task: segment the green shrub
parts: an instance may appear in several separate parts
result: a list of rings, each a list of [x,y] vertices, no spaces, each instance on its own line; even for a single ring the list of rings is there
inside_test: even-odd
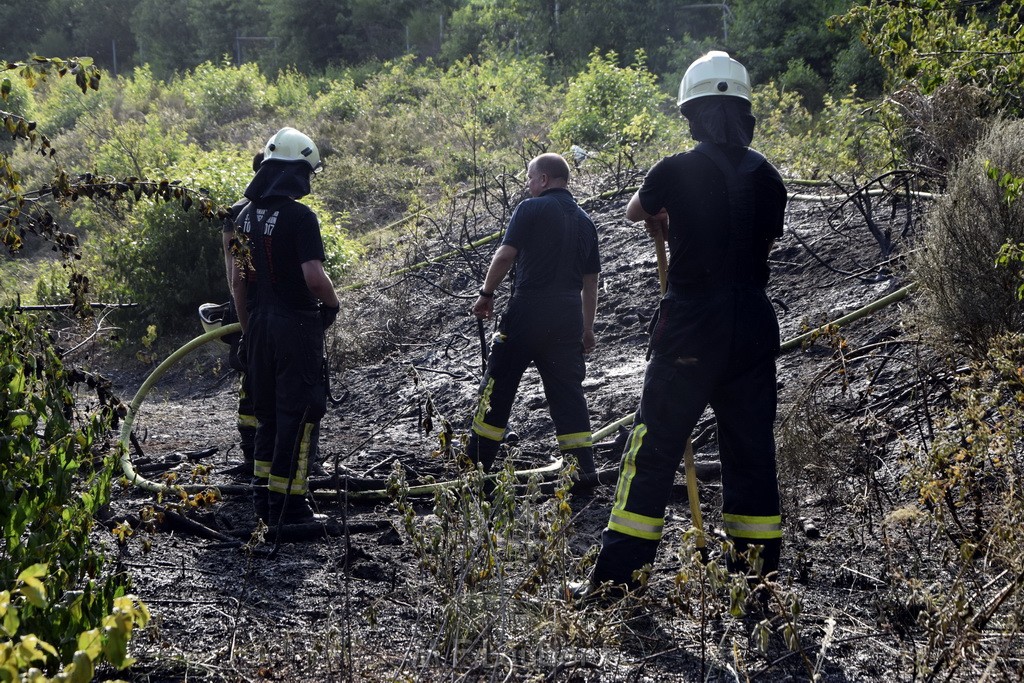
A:
[[[19,78],[10,79],[4,75],[4,86],[10,86],[5,96],[0,102],[0,110],[14,114],[30,120],[35,118],[35,108],[34,97],[30,88]]]
[[[1024,322],[1024,304],[1016,296],[1020,267],[998,267],[995,260],[1003,244],[1024,242],[1024,202],[1008,200],[998,178],[989,177],[988,168],[997,169],[999,174],[1024,175],[1024,122],[1016,120],[997,121],[974,152],[955,168],[951,175],[947,191],[927,217],[919,250],[910,261],[922,289],[919,317],[939,339],[960,342],[975,354],[984,353],[991,338],[1005,332],[1019,330]]]
[[[99,275],[93,286],[100,294],[138,303],[126,325],[131,335],[137,337],[150,325],[156,325],[159,333],[188,329],[198,307],[203,301],[225,301],[228,295],[219,222],[206,220],[196,210],[187,210],[178,202],[158,202],[144,197],[125,220],[121,228],[103,237],[101,243],[90,248]],[[252,176],[250,155],[245,151],[202,152],[189,148],[177,166],[168,169],[168,176],[180,179],[185,186],[204,189],[213,201],[222,205],[229,205],[239,198]]]
[[[249,63],[238,66],[226,64],[220,66],[205,62],[170,84],[171,91],[181,93],[186,104],[194,111],[194,120],[190,122],[190,128],[200,145],[217,139],[217,132],[223,127],[236,121],[257,117],[270,103],[269,92],[270,86],[255,63]]]
[[[827,86],[823,78],[816,73],[804,60],[798,58],[789,61],[785,72],[779,76],[779,82],[785,90],[794,90],[801,95],[802,100],[811,111],[816,111],[820,109],[823,103],[823,99]]]
[[[351,77],[345,76],[338,79],[331,79],[324,90],[317,95],[312,105],[313,114],[338,122],[353,120],[363,112],[366,106],[363,94],[357,88]]]
[[[288,68],[279,72],[273,84],[268,87],[268,101],[274,106],[286,111],[292,111],[308,107],[310,102],[309,79],[304,75],[299,73],[293,68]]]
[[[479,179],[523,170],[523,156],[532,156],[522,151],[525,141],[541,141],[546,138],[555,107],[555,97],[544,79],[543,62],[538,58],[465,60],[455,63],[441,75],[436,88],[423,102],[420,117],[431,121],[433,134],[425,139],[428,156],[436,164],[440,182],[447,184],[466,182],[476,185]]]
[[[74,680],[91,680],[93,664],[106,660],[119,668],[130,663],[124,652],[134,624],[144,625],[149,613],[132,599],[125,600],[126,577],[103,574],[104,561],[90,539],[94,516],[109,500],[111,477],[117,461],[107,442],[115,407],[111,394],[101,383],[95,384],[99,403],[88,411],[77,405],[73,388],[87,376],[64,366],[49,335],[33,317],[8,306],[0,308],[0,423],[4,437],[0,441],[0,534],[0,580],[4,589],[0,594],[0,679],[13,680],[32,665],[54,672],[62,665],[66,674],[75,671]]]
[[[868,103],[857,97],[854,90],[841,99],[824,94],[821,109],[815,116],[804,106],[802,99],[797,93],[784,91],[774,82],[755,90],[752,98],[753,112],[757,120],[753,145],[777,165],[785,176],[814,179],[825,177],[873,177],[894,164],[894,153],[888,131],[883,123],[883,117]]]
[[[591,56],[586,70],[570,81],[562,114],[551,130],[551,137],[566,148],[574,144],[595,150],[633,148],[651,141],[658,132],[660,106],[669,99],[657,86],[655,76],[645,69],[645,55],[638,51],[633,65],[625,67],[618,66],[618,55],[612,51],[603,56],[596,50]]]
[[[62,131],[70,130],[76,126],[80,118],[89,113],[105,111],[111,106],[113,88],[107,88],[85,95],[72,79],[49,80],[37,90],[35,111],[38,127],[52,138]]]
[[[917,656],[919,667],[935,680],[941,671],[945,680],[955,680],[954,671],[976,661],[996,662],[1007,661],[1015,647],[1002,634],[1019,633],[1024,620],[1024,528],[1020,523],[1024,510],[1019,490],[1024,471],[1022,456],[1024,408],[1021,398],[1024,387],[1024,338],[1016,332],[993,338],[984,356],[973,361],[969,372],[958,373],[949,406],[936,416],[933,442],[914,459],[905,483],[917,495],[921,514],[935,531],[929,535],[937,548],[928,555],[931,574],[916,581],[921,614],[917,618],[927,635]]]

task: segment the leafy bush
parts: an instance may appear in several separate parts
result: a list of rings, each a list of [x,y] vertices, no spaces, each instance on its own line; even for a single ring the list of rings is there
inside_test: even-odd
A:
[[[1019,329],[1024,321],[1024,304],[1016,296],[1020,264],[1006,268],[997,267],[996,258],[1003,244],[1024,242],[1024,202],[1008,200],[999,179],[1008,174],[1019,177],[1024,174],[1024,121],[1001,120],[996,123],[974,152],[955,168],[951,175],[948,190],[928,216],[919,251],[911,263],[922,289],[919,317],[939,339],[961,342],[974,353],[984,353],[990,340],[1001,333]]]
[[[442,183],[477,182],[482,178],[523,169],[523,156],[533,156],[521,151],[525,141],[539,141],[544,139],[554,114],[554,97],[544,79],[543,64],[539,58],[495,59],[466,60],[455,63],[441,75],[436,88],[423,102],[422,115],[433,121],[434,134],[426,139],[429,156],[437,161],[440,179]]]
[[[366,105],[362,93],[357,88],[351,77],[345,76],[338,79],[330,79],[325,90],[317,95],[312,106],[314,114],[337,122],[353,120],[362,113]]]
[[[299,73],[293,68],[288,68],[279,72],[273,84],[268,87],[268,101],[275,106],[286,111],[290,111],[308,107],[310,99],[309,80],[305,75]]]
[[[946,545],[939,564],[932,569],[945,580],[930,581],[924,576],[917,586],[922,611],[918,619],[929,633],[918,656],[920,667],[934,679],[942,670],[950,681],[955,671],[971,661],[1004,662],[1014,647],[999,634],[1019,633],[1024,621],[1024,603],[1021,598],[1024,585],[1024,534],[1020,523],[1024,510],[1019,492],[1024,470],[1022,457],[1024,410],[1021,398],[1024,387],[1024,338],[1016,332],[992,339],[987,353],[972,364],[971,372],[962,373],[954,389],[950,406],[937,417],[935,437],[929,448],[914,461],[906,482],[916,493],[925,518],[939,532],[932,537]]]
[[[840,98],[824,95],[821,109],[817,115],[812,115],[798,94],[780,89],[777,84],[771,83],[755,90],[752,98],[753,112],[757,120],[753,146],[767,156],[786,176],[815,179],[828,175],[835,177],[854,176],[874,176],[892,165],[894,154],[884,119],[870,104],[858,98],[853,90],[845,97]]]
[[[258,116],[270,102],[268,95],[270,86],[256,64],[249,63],[238,66],[226,64],[220,66],[205,62],[170,84],[172,91],[180,93],[188,106],[195,111],[195,119],[190,127],[197,141],[202,144],[215,139],[220,128],[235,121]]]
[[[573,144],[596,150],[606,149],[610,150],[634,148],[651,140],[658,133],[660,105],[669,99],[657,86],[655,76],[646,70],[644,53],[636,53],[634,64],[626,67],[618,67],[618,56],[614,51],[603,56],[596,51],[591,56],[586,70],[570,81],[562,114],[551,130],[551,137],[567,148]]]
[[[139,303],[126,325],[132,335],[137,336],[150,325],[156,325],[159,333],[181,329],[194,319],[197,307],[205,301],[227,300],[227,291],[219,222],[204,219],[198,212],[186,209],[179,203],[159,202],[143,197],[118,230],[102,237],[102,243],[91,250],[100,277],[93,285],[101,294]],[[177,166],[168,169],[169,176],[181,178],[188,186],[204,189],[212,200],[223,205],[229,205],[239,198],[252,176],[250,154],[241,151],[201,152],[189,149]]]
[[[112,89],[105,87],[102,91],[85,95],[71,79],[60,79],[46,82],[35,95],[35,114],[39,128],[46,131],[48,135],[53,136],[62,131],[74,128],[81,117],[88,113],[103,111],[109,107],[112,99]]]
[[[124,597],[125,577],[102,574],[103,559],[89,538],[94,516],[109,499],[111,476],[117,461],[106,442],[116,405],[104,383],[63,365],[50,337],[32,316],[17,312],[12,306],[0,308],[0,419],[4,436],[0,441],[0,475],[5,484],[0,490],[0,580],[5,589],[0,594],[0,678],[17,681],[16,673],[34,665],[54,671],[63,663],[65,673],[75,672],[72,680],[91,680],[93,663],[106,660],[119,667],[129,664],[125,651],[134,623],[144,624],[148,616],[144,606]],[[96,408],[84,410],[77,406],[73,391],[76,383],[88,381],[100,399]]]

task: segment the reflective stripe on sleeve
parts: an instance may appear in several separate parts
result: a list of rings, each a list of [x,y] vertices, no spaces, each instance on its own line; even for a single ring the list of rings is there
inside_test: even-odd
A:
[[[762,516],[742,515],[723,513],[723,520],[726,532],[731,537],[750,539],[773,539],[782,537],[781,522],[781,515]]]

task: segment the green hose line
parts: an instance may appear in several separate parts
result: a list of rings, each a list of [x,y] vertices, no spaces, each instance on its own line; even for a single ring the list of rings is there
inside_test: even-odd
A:
[[[918,283],[912,283],[831,322],[783,342],[779,349],[784,352],[799,347],[803,342],[818,336],[833,326],[840,327],[860,318],[864,317],[878,310],[903,299],[916,287]]]
[[[136,472],[131,460],[130,439],[135,418],[148,393],[167,370],[188,354],[205,344],[229,334],[242,331],[240,325],[235,322],[194,338],[178,349],[166,359],[150,374],[136,393],[128,408],[127,414],[122,423],[117,446],[121,453],[120,464],[126,478],[131,484],[154,493],[183,492],[187,493],[208,490],[210,486],[171,486],[146,479]],[[559,472],[565,461],[560,457],[553,462],[542,467],[516,471],[515,476],[520,479],[526,479],[533,475]],[[461,484],[460,480],[447,481],[409,487],[408,495],[424,495],[443,488],[450,488]],[[348,498],[355,500],[388,498],[386,489],[348,493]],[[337,492],[326,490],[314,492],[315,497],[327,497],[338,496]]]
[[[120,462],[124,474],[130,483],[136,486],[155,493],[182,492],[196,492],[209,489],[209,486],[170,486],[146,479],[136,472],[131,461],[130,438],[135,417],[147,394],[168,369],[189,353],[210,341],[218,339],[228,334],[242,331],[239,323],[233,323],[196,337],[177,350],[161,363],[146,379],[133,398],[122,424],[118,441],[118,447],[121,453]]]

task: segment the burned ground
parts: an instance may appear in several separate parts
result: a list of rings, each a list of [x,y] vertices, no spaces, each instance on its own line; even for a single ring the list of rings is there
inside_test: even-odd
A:
[[[139,661],[129,678],[140,681],[235,680],[786,680],[820,674],[827,681],[861,681],[909,677],[914,670],[914,614],[893,578],[928,562],[926,543],[891,518],[914,498],[900,487],[904,466],[900,442],[913,435],[930,396],[942,397],[929,374],[938,364],[903,324],[903,301],[783,353],[779,360],[779,455],[785,535],[781,573],[763,605],[752,599],[745,615],[729,615],[728,588],[711,588],[680,555],[689,521],[683,473],[679,472],[650,589],[637,603],[576,608],[565,599],[564,582],[584,577],[612,503],[612,484],[569,498],[568,513],[550,487],[521,495],[508,521],[473,527],[471,496],[459,487],[447,503],[412,496],[404,509],[386,495],[364,492],[400,467],[409,485],[459,476],[438,435],[450,423],[457,438],[466,431],[481,372],[480,337],[468,309],[493,246],[486,246],[345,294],[340,327],[365,348],[385,349],[385,356],[365,361],[350,353],[332,377],[334,394],[348,397],[322,421],[321,454],[325,477],[337,473],[350,487],[324,483],[316,500],[340,535],[302,542],[249,539],[254,522],[243,474],[231,473],[241,459],[234,423],[234,377],[223,368],[223,346],[209,344],[172,369],[144,402],[135,425],[142,451],[158,465],[174,453],[210,455],[169,467],[179,482],[206,482],[221,489],[223,500],[187,515],[209,528],[250,541],[243,547],[177,530],[140,526],[121,548],[106,540],[155,618],[132,644]],[[770,295],[776,303],[784,341],[863,306],[907,284],[902,264],[925,206],[879,197],[871,214],[837,198],[792,200],[785,234],[773,249]],[[625,194],[585,204],[599,228],[603,268],[595,350],[585,384],[595,431],[636,409],[645,365],[646,329],[659,296],[654,250],[641,229],[623,220]],[[531,369],[523,381],[510,426],[520,437],[509,456],[518,469],[548,465],[556,455],[554,438],[539,378]],[[721,526],[713,417],[709,411],[695,433],[703,515],[708,532]],[[120,486],[111,507],[114,517],[136,519],[147,506],[167,504],[137,489]],[[471,566],[480,528],[499,549],[491,575],[458,574],[458,566]],[[467,539],[438,541],[428,567],[417,552],[434,529],[446,532],[462,504]],[[597,454],[600,468],[614,469],[621,451],[620,430],[610,430]],[[145,375],[124,369],[110,372],[129,398]],[[452,246],[440,239],[422,248],[430,256]],[[482,221],[469,237],[493,232],[500,224]],[[341,340],[332,347],[337,357],[347,352]]]

